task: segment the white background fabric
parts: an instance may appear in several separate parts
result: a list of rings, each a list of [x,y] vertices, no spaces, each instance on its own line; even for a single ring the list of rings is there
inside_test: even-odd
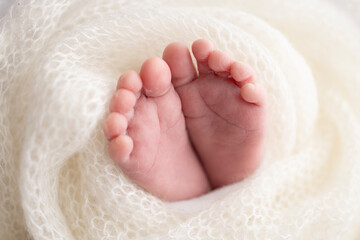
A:
[[[358,23],[359,3],[348,1],[348,7],[340,8],[327,1],[230,0],[194,1],[99,1],[36,0],[30,1],[15,1],[9,10],[3,11],[0,25],[0,239],[276,239],[358,239],[360,219],[360,108],[358,104],[360,100],[360,32]],[[101,125],[107,113],[108,103],[119,75],[129,69],[138,70],[145,58],[161,55],[163,48],[172,41],[182,41],[189,45],[200,37],[210,39],[219,49],[231,52],[236,59],[248,62],[255,70],[258,80],[264,84],[268,92],[270,111],[266,154],[263,165],[254,175],[241,182],[193,200],[169,204],[161,201],[131,183],[108,157]]]

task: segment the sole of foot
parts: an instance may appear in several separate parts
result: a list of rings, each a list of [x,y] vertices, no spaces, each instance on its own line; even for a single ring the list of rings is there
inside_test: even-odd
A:
[[[180,99],[171,82],[171,72],[167,64],[160,58],[151,58],[144,62],[139,74],[134,71],[130,71],[123,74],[118,81],[117,89],[110,102],[110,113],[105,120],[104,129],[105,135],[109,141],[109,155],[120,167],[125,174],[134,182],[152,194],[166,201],[174,201],[192,198],[208,192],[210,188],[206,175],[191,145],[185,125],[185,119],[182,111]]]
[[[186,45],[177,42],[168,45],[163,54],[163,58],[169,66],[171,71],[172,81],[176,91],[180,97],[187,128],[193,144],[204,167],[212,187],[216,188],[239,181],[250,175],[259,167],[263,154],[266,131],[266,92],[262,85],[255,80],[255,75],[251,67],[245,63],[236,61],[227,53],[214,49],[212,43],[203,39],[194,42],[192,46],[192,52],[197,62],[197,69],[195,69],[190,53]]]

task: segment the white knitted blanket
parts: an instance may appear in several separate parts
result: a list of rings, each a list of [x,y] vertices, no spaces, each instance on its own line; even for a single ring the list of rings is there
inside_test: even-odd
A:
[[[133,0],[17,0],[0,20],[0,240],[25,239],[223,239],[302,239],[360,239],[360,17],[351,19],[345,10],[335,7],[330,1],[312,0],[201,0],[197,1]],[[269,128],[265,158],[262,166],[255,174],[243,181],[196,199],[175,203],[164,203],[130,182],[107,155],[107,143],[101,129],[116,82],[121,73],[130,69],[138,70],[146,58],[161,55],[163,48],[172,41],[181,41],[189,45],[198,38],[210,39],[217,48],[232,53],[235,59],[247,62],[254,68],[258,79],[267,88],[269,99]],[[360,15],[360,4],[354,0],[351,10]]]

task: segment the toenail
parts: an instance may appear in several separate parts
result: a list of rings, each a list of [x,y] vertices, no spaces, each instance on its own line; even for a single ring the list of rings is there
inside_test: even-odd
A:
[[[159,93],[158,94],[157,89],[153,90],[149,90],[144,88],[145,95],[148,97],[159,97],[165,94],[170,90],[171,86],[170,85],[167,89]]]
[[[251,83],[247,83],[249,84],[246,84],[248,88],[252,88],[250,89],[255,90],[256,86],[255,88],[255,84]]]

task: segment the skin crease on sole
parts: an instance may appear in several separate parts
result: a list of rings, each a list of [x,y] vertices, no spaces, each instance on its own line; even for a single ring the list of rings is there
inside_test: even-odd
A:
[[[196,71],[187,47],[181,43],[171,43],[164,49],[163,58],[151,58],[144,62],[139,74],[133,71],[126,72],[119,79],[116,91],[110,103],[110,113],[105,121],[104,132],[109,142],[109,155],[120,167],[130,179],[152,194],[166,201],[174,201],[188,199],[202,195],[211,190],[241,180],[256,170],[261,161],[266,130],[266,95],[263,86],[256,82],[252,68],[244,63],[235,61],[226,53],[213,49],[211,42],[201,39],[193,42],[192,49],[198,66]]]

